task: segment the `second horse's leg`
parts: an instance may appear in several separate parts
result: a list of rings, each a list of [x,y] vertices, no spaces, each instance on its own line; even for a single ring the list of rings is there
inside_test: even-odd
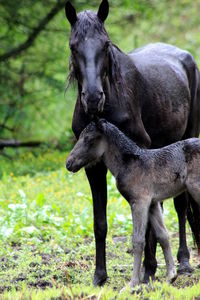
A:
[[[181,274],[190,274],[193,270],[189,262],[190,255],[189,252],[187,245],[186,238],[186,223],[187,203],[187,193],[184,193],[174,198],[174,205],[178,215],[179,227],[179,247],[177,255],[178,263],[179,261],[178,273]]]
[[[93,199],[94,224],[94,229],[96,248],[96,268],[94,276],[94,282],[93,280],[94,285],[100,285],[100,286],[104,284],[107,278],[106,263],[106,246],[107,224],[106,212],[107,202],[107,190],[106,177],[107,169],[103,163],[99,163],[93,167],[86,169],[86,173],[89,181],[92,193]]]

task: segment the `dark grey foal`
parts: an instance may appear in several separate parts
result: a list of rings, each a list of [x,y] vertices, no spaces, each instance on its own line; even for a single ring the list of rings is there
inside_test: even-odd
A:
[[[84,166],[89,167],[91,163],[102,160],[116,179],[117,186],[120,193],[124,196],[131,206],[133,222],[134,269],[130,285],[133,286],[139,284],[140,278],[140,272],[142,256],[145,244],[145,237],[147,222],[150,222],[155,232],[163,251],[166,263],[167,273],[167,280],[170,281],[176,277],[176,270],[172,255],[167,231],[165,227],[159,202],[179,194],[187,190],[200,206],[200,140],[196,138],[181,141],[160,149],[150,150],[140,148],[131,140],[127,137],[115,126],[104,120],[100,120],[96,125],[93,121],[86,127],[81,134],[79,139],[67,160],[66,166],[69,171],[76,172]]]

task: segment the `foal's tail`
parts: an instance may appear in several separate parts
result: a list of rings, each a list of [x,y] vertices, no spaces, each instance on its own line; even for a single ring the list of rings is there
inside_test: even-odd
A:
[[[197,66],[192,56],[188,53],[184,58],[183,63],[187,73],[189,83],[191,99],[190,108],[190,112],[187,126],[185,134],[183,138],[199,137],[200,129],[200,74]],[[193,237],[198,249],[198,253],[200,256],[200,208],[196,202],[194,201],[192,197],[188,195],[188,205],[187,216],[193,235]]]

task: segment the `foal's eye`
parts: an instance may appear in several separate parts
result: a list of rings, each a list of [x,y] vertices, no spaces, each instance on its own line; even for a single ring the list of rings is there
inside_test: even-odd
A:
[[[107,51],[110,44],[111,43],[107,42],[104,44],[103,50],[106,50]]]
[[[75,46],[73,45],[69,47],[71,48],[70,49],[72,54],[76,54],[77,52],[77,50]]]

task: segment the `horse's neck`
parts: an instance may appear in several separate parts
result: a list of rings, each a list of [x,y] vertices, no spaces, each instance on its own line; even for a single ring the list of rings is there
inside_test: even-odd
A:
[[[112,68],[114,68],[117,73],[115,78],[111,78],[110,84],[113,89],[117,89],[115,88],[118,87],[119,91],[116,96],[121,97],[120,101],[125,102],[130,100],[136,104],[138,100],[138,96],[140,98],[140,102],[142,101],[143,95],[147,93],[147,87],[148,85],[145,79],[136,66],[130,55],[126,54],[114,45],[112,45],[111,51],[111,55],[112,63],[111,61]]]
[[[116,75],[112,74],[111,78],[110,78],[108,87],[106,90],[106,99],[105,104],[104,117],[109,120],[120,128],[126,128],[126,134],[133,139],[140,145],[144,147],[149,147],[151,143],[150,138],[148,134],[145,130],[141,115],[144,100],[149,98],[149,91],[147,83],[137,68],[129,55],[127,55],[114,46],[112,46],[112,59],[111,68],[114,66],[114,70],[116,71]],[[115,67],[117,65],[119,66]]]

